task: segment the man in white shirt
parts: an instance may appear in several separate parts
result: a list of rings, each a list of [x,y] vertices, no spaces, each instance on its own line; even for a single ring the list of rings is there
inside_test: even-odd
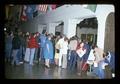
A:
[[[58,43],[60,47],[60,51],[59,58],[59,68],[61,66],[62,54],[63,54],[62,49],[62,45],[64,41],[64,37],[66,36],[62,35],[64,36],[60,39],[59,39]]]

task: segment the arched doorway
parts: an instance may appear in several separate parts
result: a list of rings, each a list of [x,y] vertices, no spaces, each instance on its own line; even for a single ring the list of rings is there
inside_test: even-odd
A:
[[[104,49],[105,53],[107,51],[115,52],[115,32],[114,34],[115,30],[114,18],[114,14],[112,11],[107,17],[105,27],[105,38],[104,45]]]
[[[83,42],[83,40],[87,40],[88,41],[90,45],[95,44],[96,44],[97,40],[97,34],[98,26],[98,22],[96,17],[91,17],[93,18],[87,18],[82,21],[78,24],[77,23],[76,32],[77,37],[79,37]]]

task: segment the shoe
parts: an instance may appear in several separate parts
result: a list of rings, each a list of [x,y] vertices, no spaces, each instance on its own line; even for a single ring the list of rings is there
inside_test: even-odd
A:
[[[44,66],[49,69],[50,67],[46,65]]]
[[[81,76],[81,73],[77,73],[77,75]]]
[[[23,64],[23,62],[18,62],[21,64]]]
[[[30,64],[32,66],[35,64]]]

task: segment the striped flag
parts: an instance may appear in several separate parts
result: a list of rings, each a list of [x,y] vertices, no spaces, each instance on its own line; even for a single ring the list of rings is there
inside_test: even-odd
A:
[[[38,5],[38,10],[44,12],[48,11],[47,10],[48,5]]]

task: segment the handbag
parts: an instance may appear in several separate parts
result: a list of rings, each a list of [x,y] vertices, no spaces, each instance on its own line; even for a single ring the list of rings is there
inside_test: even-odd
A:
[[[90,66],[86,63],[82,63],[82,69],[83,71],[87,71],[88,70],[88,66]]]

